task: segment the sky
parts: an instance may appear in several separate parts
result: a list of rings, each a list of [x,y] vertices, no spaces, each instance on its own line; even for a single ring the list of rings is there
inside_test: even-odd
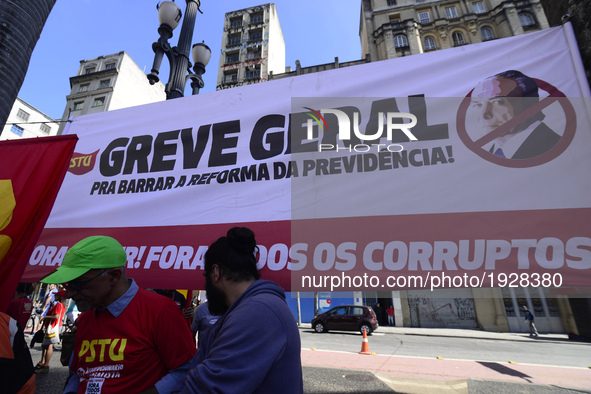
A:
[[[32,55],[26,76],[18,97],[54,119],[62,118],[66,104],[66,96],[71,93],[69,78],[77,74],[81,61],[125,51],[146,74],[150,72],[154,57],[152,45],[158,38],[158,27],[157,0],[58,0],[49,16]],[[334,62],[335,56],[342,62],[361,59],[359,28],[361,0],[276,0],[275,2],[286,46],[286,65],[295,69],[295,60],[300,60],[302,67]],[[264,4],[256,0],[201,0],[201,13],[197,14],[193,43],[204,42],[211,48],[212,57],[204,75],[205,87],[200,92],[215,92],[225,13]],[[160,72],[161,78],[165,84],[168,78],[168,60],[164,58]],[[177,45],[181,25],[178,25],[170,42],[173,47]],[[186,1],[176,0],[177,4],[184,12]],[[191,84],[187,84],[185,95],[191,95]]]

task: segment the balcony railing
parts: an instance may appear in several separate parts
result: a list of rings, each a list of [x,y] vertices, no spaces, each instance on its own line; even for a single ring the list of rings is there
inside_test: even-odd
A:
[[[223,82],[226,83],[233,83],[238,81],[238,75],[236,74],[231,74],[229,75],[225,75],[223,79]]]
[[[254,52],[256,51],[249,51],[247,54],[247,60],[257,59],[261,57],[261,55],[260,51]]]
[[[260,70],[255,70],[257,71],[247,71],[245,75],[245,79],[256,79],[260,78]]]
[[[227,56],[226,59],[226,63],[235,63],[239,62],[239,55],[233,55],[231,56]]]

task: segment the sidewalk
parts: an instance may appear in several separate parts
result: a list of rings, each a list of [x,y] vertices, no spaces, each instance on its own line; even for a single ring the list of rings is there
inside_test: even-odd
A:
[[[523,341],[538,341],[567,343],[586,344],[591,345],[591,343],[569,340],[568,335],[564,334],[548,333],[550,334],[540,333],[539,337],[530,337],[528,333],[500,332],[491,332],[473,329],[428,328],[406,327],[398,327],[380,326],[376,331],[376,333],[407,335],[437,336],[444,337],[468,338],[498,340]],[[305,330],[311,330],[311,323],[302,323],[299,328]]]
[[[302,349],[302,364],[307,367],[330,368],[345,370],[369,371],[396,392],[415,394],[446,393],[481,393],[504,392],[537,393],[591,393],[591,369],[508,363],[438,359],[419,357],[375,355],[371,356],[345,352]],[[403,335],[413,335],[517,341],[540,341],[591,345],[588,343],[568,340],[568,334],[541,334],[536,338],[529,337],[529,333],[500,333],[469,329],[424,328],[402,327],[380,327],[375,333]],[[303,330],[312,330],[310,323],[302,323],[299,328]]]
[[[402,356],[370,355],[331,351],[318,351],[302,349],[302,365],[307,367],[326,368],[354,371],[368,371],[390,387],[394,392],[412,394],[451,393],[504,393],[508,392],[525,393],[564,393],[568,392],[589,393],[591,386],[591,369],[579,368],[488,362],[438,359]],[[476,382],[480,388],[473,387]],[[501,384],[507,387],[500,388]]]

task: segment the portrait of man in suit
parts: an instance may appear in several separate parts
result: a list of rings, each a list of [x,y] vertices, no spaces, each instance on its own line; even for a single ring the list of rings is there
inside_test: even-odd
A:
[[[499,157],[514,159],[527,159],[539,156],[550,150],[557,144],[561,137],[547,126],[543,121],[545,114],[541,111],[535,111],[530,115],[522,113],[539,102],[539,90],[536,81],[519,71],[508,70],[487,78],[476,85],[471,94],[470,109],[474,115],[479,128],[480,137],[492,133],[495,138],[489,143],[484,145],[484,149]]]

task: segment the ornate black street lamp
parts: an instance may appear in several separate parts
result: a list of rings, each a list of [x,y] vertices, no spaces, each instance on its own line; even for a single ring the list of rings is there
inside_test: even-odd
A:
[[[199,89],[204,87],[202,76],[205,72],[205,68],[211,57],[211,49],[203,43],[196,44],[191,48],[191,41],[194,29],[197,11],[201,12],[199,8],[201,0],[186,0],[186,9],[177,47],[171,47],[168,41],[173,35],[173,31],[178,25],[182,17],[181,9],[172,1],[164,1],[158,6],[160,26],[158,30],[160,37],[152,46],[155,53],[153,67],[147,78],[152,85],[159,81],[159,71],[164,54],[168,58],[170,66],[169,79],[165,89],[167,99],[172,99],[184,96],[185,84],[191,79],[192,95],[199,94]],[[189,59],[189,52],[192,52],[192,58],[195,65],[191,74],[191,63]]]

